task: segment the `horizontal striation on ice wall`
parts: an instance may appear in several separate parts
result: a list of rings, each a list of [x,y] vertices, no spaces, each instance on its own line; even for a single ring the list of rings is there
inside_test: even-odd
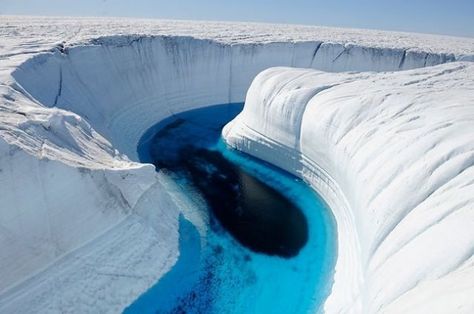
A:
[[[93,127],[110,141],[120,151],[136,161],[136,143],[145,130],[157,121],[176,112],[211,104],[242,102],[251,81],[260,71],[273,66],[309,67],[331,72],[352,71],[389,71],[429,66],[452,61],[458,58],[453,54],[420,52],[397,49],[367,47],[327,42],[288,42],[257,44],[223,44],[213,40],[205,40],[188,37],[154,36],[116,36],[95,39],[84,45],[33,57],[13,71],[12,75],[24,89],[44,106],[61,108],[75,112],[90,122]]]
[[[305,179],[328,200],[338,223],[339,252],[333,290],[325,306],[328,313],[352,310],[368,313],[381,312],[471,312],[474,307],[472,298],[474,271],[472,260],[474,249],[473,209],[474,199],[474,144],[470,135],[474,134],[474,66],[470,63],[454,63],[423,69],[389,73],[328,73],[311,70],[286,68],[272,68],[258,74],[248,92],[244,109],[222,132],[229,145],[265,160],[269,160]]]

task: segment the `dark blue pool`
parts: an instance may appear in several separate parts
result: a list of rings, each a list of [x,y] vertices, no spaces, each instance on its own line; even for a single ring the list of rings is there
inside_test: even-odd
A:
[[[178,114],[158,123],[143,136],[138,148],[140,160],[154,164],[161,175],[168,177],[178,188],[182,197],[188,201],[183,203],[180,225],[180,258],[171,271],[125,310],[126,313],[302,313],[317,310],[328,293],[331,283],[336,251],[335,225],[332,216],[322,200],[299,179],[266,163],[229,149],[220,140],[221,128],[241,111],[242,103],[207,107]]]

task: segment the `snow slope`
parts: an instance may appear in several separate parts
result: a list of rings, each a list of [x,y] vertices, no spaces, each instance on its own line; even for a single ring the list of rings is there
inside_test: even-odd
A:
[[[212,22],[158,21],[147,20],[0,16],[0,199],[0,313],[25,306],[34,311],[44,310],[46,302],[76,307],[77,299],[91,299],[79,309],[82,313],[98,308],[112,312],[127,305],[168,270],[178,257],[178,227],[179,211],[163,174],[155,174],[153,166],[137,164],[136,146],[141,135],[152,125],[173,113],[208,105],[243,101],[252,79],[261,71],[272,66],[310,67],[333,72],[403,70],[459,60],[474,60],[474,39],[414,34],[301,26]],[[360,241],[358,223],[342,217],[337,224],[348,227],[339,231],[353,242],[340,240],[340,254],[355,254],[352,260],[360,262],[360,270],[349,277],[353,282],[347,288],[335,285],[334,296],[346,296],[345,289],[357,294],[364,278],[362,265],[370,257],[357,255],[366,252],[367,248],[355,249],[359,245],[372,245],[372,234]],[[326,196],[349,216],[355,205],[346,201],[348,183],[334,181],[331,188],[343,190]],[[337,85],[345,77],[351,81],[357,76],[368,80],[376,74],[325,74],[327,79]],[[78,263],[68,266],[70,253],[90,257],[96,267],[85,268]],[[132,233],[134,238],[126,241],[116,237],[132,225],[147,231]],[[74,274],[79,272],[88,278],[83,286],[74,284]],[[115,254],[105,253],[100,244],[117,248]],[[293,137],[281,131],[276,139],[287,136],[285,144],[291,143]],[[146,274],[136,275],[134,265],[141,265]],[[96,269],[100,265],[110,265],[106,275]],[[55,295],[47,299],[51,286],[58,287]],[[308,176],[317,172],[307,165]],[[367,304],[354,294],[358,304]],[[125,283],[117,278],[132,278]],[[372,306],[375,310],[383,298]],[[126,253],[136,249],[136,255]],[[300,117],[295,117],[294,128]]]
[[[304,178],[328,200],[338,222],[339,254],[333,291],[325,306],[328,313],[357,309],[364,313],[384,312],[391,313],[471,313],[474,309],[474,163],[474,65],[469,63],[453,63],[420,70],[375,74],[342,73],[334,74],[305,69],[272,68],[258,74],[248,92],[244,109],[223,131],[227,144],[275,164]]]

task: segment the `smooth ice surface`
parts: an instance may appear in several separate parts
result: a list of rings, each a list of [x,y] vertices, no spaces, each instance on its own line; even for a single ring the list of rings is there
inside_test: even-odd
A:
[[[25,309],[31,312],[71,310],[77,312],[115,312],[129,304],[167,272],[179,257],[180,208],[187,202],[170,179],[157,173],[152,165],[139,164],[136,149],[139,139],[148,128],[172,114],[213,104],[243,102],[250,83],[259,72],[273,66],[307,67],[334,72],[345,71],[397,71],[462,60],[474,60],[474,41],[468,38],[319,27],[285,25],[88,18],[16,17],[0,16],[0,218],[0,312]],[[358,254],[373,244],[372,239],[357,235],[374,232],[370,224],[395,215],[394,221],[401,220],[411,206],[401,205],[406,211],[357,208],[343,196],[347,194],[365,198],[365,194],[352,192],[360,186],[382,190],[370,179],[376,175],[367,171],[365,180],[349,181],[345,175],[330,180],[325,169],[330,163],[322,158],[317,166],[309,160],[306,152],[302,161],[297,158],[291,160],[292,167],[300,167],[304,173],[300,175],[310,182],[331,205],[337,221],[339,253],[335,283],[325,308],[329,312],[368,309],[376,309],[390,303],[416,311],[416,303],[443,310],[443,306],[458,307],[472,287],[462,279],[472,276],[472,267],[458,267],[456,274],[429,284],[435,265],[426,265],[427,277],[411,290],[414,281],[402,281],[397,270],[385,280],[407,292],[392,302],[390,285],[374,284],[362,274],[369,257]],[[470,76],[464,72],[442,67],[409,72],[414,81],[395,93],[400,100],[410,85],[415,90],[421,83],[446,78],[446,87],[454,86],[452,94],[442,87],[440,100],[470,98]],[[431,107],[439,99],[419,97],[425,106],[417,111],[419,118],[399,120],[396,128],[377,128],[378,132],[367,130],[368,138],[374,133],[385,139],[419,129],[431,134],[419,138],[435,140],[439,131],[423,129],[415,124],[425,120],[424,115],[433,115]],[[405,239],[392,247],[392,253],[407,247],[413,225],[440,228],[433,220],[432,213],[421,212],[411,218],[410,225],[397,230],[397,238]],[[359,112],[369,112],[347,106],[338,108],[339,114],[356,119],[340,125],[329,119],[321,121],[330,130],[349,131],[357,122]],[[423,146],[407,144],[410,150],[400,150],[405,159],[388,158],[395,168],[403,170],[414,160],[421,160]],[[375,156],[381,170],[386,166],[385,151],[395,155],[393,150],[375,150],[391,141],[381,140],[356,152],[366,151],[366,162]],[[289,168],[288,158],[295,157],[275,148],[274,141],[260,149],[267,150],[268,161]],[[410,197],[396,189],[406,184],[395,181],[389,195],[404,195],[392,203],[411,201],[428,193],[407,185],[415,193]],[[356,86],[359,91],[378,87],[389,95],[391,86],[380,86],[378,74],[365,73],[365,86]],[[330,134],[317,133],[318,117],[304,127],[316,143]],[[355,147],[348,147],[344,154],[329,154],[349,174],[353,165],[338,157],[353,154]],[[437,111],[437,117],[456,121],[470,109],[452,105],[453,118]],[[135,221],[144,232],[130,232],[131,238],[120,238],[131,227],[123,221]],[[444,236],[462,249],[470,246],[459,241],[457,231]],[[91,263],[69,263],[70,254],[80,259],[90,256]],[[443,145],[454,145],[458,140],[443,132]],[[337,76],[327,75],[322,89],[330,88]],[[288,131],[298,125],[299,111],[289,121]],[[472,204],[465,194],[453,191],[452,197],[461,195],[461,203]],[[103,235],[110,246],[115,254],[101,248]],[[456,168],[462,156],[445,158]],[[439,209],[447,201],[444,196],[433,201]],[[325,141],[322,145],[306,146],[317,154]],[[389,181],[396,176],[379,171]],[[382,116],[392,113],[386,109],[377,111]],[[436,95],[431,88],[423,87],[427,94]],[[458,231],[457,220],[452,220],[453,229]],[[293,138],[287,135],[284,142],[291,143]],[[278,137],[283,138],[285,133],[278,129]],[[350,88],[351,84],[343,84],[340,89]],[[74,280],[79,273],[83,281]],[[368,94],[361,104],[371,99]]]
[[[470,63],[454,63],[430,68],[392,73],[346,73],[334,74],[305,69],[272,68],[262,72],[254,80],[248,92],[244,109],[223,131],[226,142],[236,148],[277,165],[304,178],[328,201],[338,224],[339,251],[333,290],[325,305],[328,312],[337,307],[345,311],[359,310],[365,313],[382,312],[399,313],[407,311],[428,313],[471,312],[474,308],[473,290],[474,274],[473,260],[474,244],[474,166],[474,66]],[[429,294],[436,302],[426,302]]]
[[[329,210],[318,196],[299,179],[270,165],[226,148],[220,140],[221,128],[241,110],[241,104],[230,104],[198,109],[174,115],[155,126],[145,135],[139,147],[139,155],[146,161],[152,162],[174,180],[181,189],[183,194],[189,196],[191,206],[184,208],[185,216],[196,224],[202,233],[196,232],[197,228],[183,221],[180,228],[180,258],[171,271],[153,287],[126,309],[126,313],[184,312],[189,313],[298,313],[316,312],[329,292],[336,252],[336,238],[334,222]],[[268,236],[273,244],[288,245],[281,238],[285,232],[305,233],[305,243],[295,252],[273,247],[262,251],[262,247],[239,241],[239,235],[232,232],[232,225],[219,217],[220,211],[236,212],[233,225],[244,224],[250,234],[255,233],[254,243]],[[220,165],[224,161],[234,166],[240,175],[246,175],[246,180],[240,181],[234,178],[239,186],[235,191],[231,185],[209,180],[208,173],[194,173],[192,165],[198,151],[202,151],[198,157],[203,166],[215,169],[211,177],[226,177],[233,182],[232,175],[228,173],[228,164]],[[238,198],[230,197],[215,204],[215,194],[205,193],[211,190],[227,196],[235,193]],[[282,215],[280,204],[287,207],[288,215]],[[218,164],[213,163],[217,155],[223,159]],[[201,188],[200,182],[208,182],[205,188]],[[252,193],[257,193],[259,199],[252,199]],[[230,207],[226,205],[229,200],[236,203]],[[209,159],[202,152],[212,153]],[[160,154],[165,146],[168,151],[164,154]],[[201,217],[192,218],[190,212]],[[271,208],[258,208],[268,204]]]

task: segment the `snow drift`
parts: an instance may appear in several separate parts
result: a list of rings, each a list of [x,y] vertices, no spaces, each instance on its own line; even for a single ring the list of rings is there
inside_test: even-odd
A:
[[[474,58],[472,40],[423,35],[296,26],[280,26],[260,24],[165,22],[157,21],[37,18],[27,19],[7,17],[8,24],[1,26],[4,45],[0,50],[0,206],[0,295],[0,308],[8,312],[25,306],[30,310],[71,306],[84,312],[99,308],[104,311],[115,311],[127,305],[169,269],[178,257],[179,200],[169,192],[172,188],[163,175],[155,174],[153,166],[137,163],[136,146],[140,137],[150,126],[174,113],[213,104],[241,102],[253,78],[261,71],[272,66],[309,67],[332,72],[349,71],[396,71]],[[347,287],[337,279],[326,309],[360,309],[362,305],[375,310],[402,293],[410,300],[410,283],[395,279],[393,288],[380,289],[380,277],[363,275],[369,266],[386,265],[380,252],[391,252],[402,245],[415,229],[399,230],[400,236],[392,235],[396,222],[412,212],[413,204],[401,204],[398,211],[366,206],[370,202],[382,201],[389,184],[377,186],[362,178],[363,162],[355,164],[347,154],[359,152],[352,147],[340,154],[341,146],[300,145],[300,135],[313,136],[318,141],[330,143],[334,138],[320,132],[317,122],[305,124],[301,121],[313,115],[289,107],[281,100],[282,110],[292,117],[286,123],[277,112],[249,105],[243,115],[252,110],[259,117],[274,134],[261,132],[270,143],[261,157],[290,170],[301,169],[305,178],[319,190],[327,188],[334,192],[322,193],[334,208],[340,232],[338,274],[346,275]],[[381,77],[374,74],[319,74],[327,81],[313,85],[303,85],[312,91],[293,99],[302,106],[321,90],[348,89],[347,94],[352,96],[349,82],[360,80],[367,83],[357,88],[376,88]],[[469,77],[460,75],[471,70],[470,66],[462,65],[462,69],[439,74],[440,68],[399,75],[427,77],[432,70],[435,78],[451,74],[461,87],[469,90]],[[360,120],[361,111],[348,106],[339,112],[352,122],[325,120],[335,133],[347,131]],[[228,140],[236,147],[244,126],[235,122]],[[97,261],[92,268],[70,262],[71,254]],[[384,161],[384,151],[367,153],[377,166]],[[382,128],[368,132],[368,137],[392,134],[393,130]],[[77,273],[86,274],[83,285],[70,280]],[[282,78],[269,78],[270,85],[280,85],[287,75],[284,70]],[[281,153],[283,164],[271,158],[270,150]],[[380,192],[358,191],[361,182]],[[368,218],[373,214],[381,221],[388,220],[387,225],[378,225]],[[335,162],[341,163],[347,174],[333,170]],[[430,220],[420,212],[411,222]],[[251,147],[262,144],[260,137],[254,141],[244,141]],[[415,151],[407,160],[418,160],[422,153]],[[363,145],[356,133],[355,140],[346,145]],[[408,166],[393,159],[394,169]],[[122,233],[132,234],[131,240],[115,236]],[[316,74],[301,72],[301,81]],[[384,115],[388,113],[378,106],[373,113]],[[116,251],[104,253],[103,247],[115,247]],[[382,85],[380,94],[390,89],[390,85]],[[106,271],[98,271],[99,265],[108,265]],[[446,137],[446,141],[454,145],[457,140]],[[392,193],[398,202],[402,192]],[[56,287],[54,296],[47,297],[52,288]],[[389,248],[376,250],[378,243]],[[416,123],[408,119],[405,128]],[[381,148],[367,145],[367,150]],[[368,107],[378,103],[366,101]],[[62,277],[51,275],[63,271]],[[429,113],[428,99],[424,110]],[[459,243],[460,250],[469,246]],[[76,303],[81,297],[88,302]],[[396,241],[383,240],[394,236]],[[446,277],[448,283],[455,277]],[[132,232],[137,228],[145,232]]]
[[[232,146],[290,171],[305,179],[329,202],[338,222],[339,252],[333,291],[326,303],[327,312],[344,312],[357,309],[364,313],[385,312],[398,313],[410,311],[426,313],[471,312],[474,308],[473,294],[474,210],[474,141],[474,68],[472,64],[455,63],[426,69],[382,74],[363,74],[353,73],[331,74],[307,69],[272,68],[260,73],[253,82],[248,92],[244,109],[223,131],[226,141]]]

